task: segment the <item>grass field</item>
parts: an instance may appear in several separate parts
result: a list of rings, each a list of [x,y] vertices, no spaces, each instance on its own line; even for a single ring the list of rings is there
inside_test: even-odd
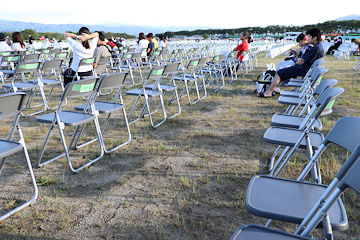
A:
[[[264,224],[267,220],[250,215],[245,208],[246,189],[249,181],[255,174],[265,174],[271,156],[276,146],[264,142],[262,138],[265,130],[270,126],[271,115],[284,112],[284,107],[277,102],[276,98],[268,99],[257,98],[254,93],[256,77],[264,70],[267,63],[281,61],[283,56],[273,59],[264,59],[264,54],[258,55],[259,67],[247,75],[230,84],[217,93],[209,92],[209,96],[197,104],[191,106],[182,98],[182,113],[155,130],[151,128],[147,119],[142,119],[130,126],[133,138],[130,144],[109,155],[105,155],[103,159],[77,175],[71,173],[64,158],[58,160],[42,168],[35,169],[40,195],[36,203],[0,223],[0,239],[229,239],[237,227],[246,223]],[[348,61],[340,61],[331,56],[326,56],[324,65],[329,71],[323,78],[333,78],[339,80],[338,86],[346,89],[334,105],[332,114],[321,118],[324,126],[323,133],[326,134],[341,116],[360,116],[360,76],[352,70],[356,63],[355,59]],[[8,159],[1,176],[1,186],[0,209],[10,209],[31,196],[30,185],[24,162],[23,155],[19,154],[16,159]],[[344,232],[335,234],[336,239],[357,239],[360,235],[360,197],[349,189],[342,197],[347,210],[350,228]],[[25,118],[21,123],[32,162],[35,163],[49,126],[37,122],[32,118]],[[328,183],[333,177],[346,157],[346,153],[337,147],[330,147],[321,158],[321,169],[324,182]],[[280,176],[295,179],[303,167],[307,152],[298,150],[296,155]],[[124,139],[124,128],[120,115],[116,115],[111,123],[114,129],[106,134],[107,144],[115,144]],[[75,163],[79,164],[87,158],[96,156],[98,147],[93,144],[75,154]],[[54,139],[50,142],[46,157],[63,150],[55,130]],[[297,226],[276,221],[273,226],[293,232]],[[124,95],[128,113],[134,99]],[[9,129],[1,124],[1,134]],[[94,134],[93,129],[86,133],[87,138]],[[69,137],[72,132],[70,128],[66,133]]]

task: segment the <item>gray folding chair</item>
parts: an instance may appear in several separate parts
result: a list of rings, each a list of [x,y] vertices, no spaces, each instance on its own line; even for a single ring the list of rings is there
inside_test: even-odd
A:
[[[123,116],[125,124],[127,131],[128,137],[126,141],[116,146],[109,150],[108,151],[106,147],[104,142],[103,147],[106,154],[114,151],[130,143],[131,139],[131,134],[125,109],[123,101],[121,94],[122,88],[128,74],[127,72],[120,72],[122,73],[106,74],[102,75],[96,90],[97,95],[95,96],[98,100],[100,91],[111,89],[118,89],[116,94],[111,102],[107,101],[101,101],[97,100],[94,102],[95,110],[102,114],[108,114],[102,126],[101,131],[104,140],[105,142],[105,130],[108,126],[109,120],[112,114],[116,112],[122,111]],[[82,144],[78,145],[79,140],[82,135],[85,125],[77,128],[76,132],[80,131],[74,144],[77,149],[87,145],[97,140],[97,138],[93,139]],[[85,112],[89,111],[90,107],[89,103],[86,103],[75,107],[75,110]]]
[[[130,124],[131,124],[137,121],[142,117],[143,117],[147,114],[149,118],[150,123],[153,128],[157,128],[166,121],[167,117],[163,97],[163,92],[160,86],[160,81],[162,77],[164,70],[165,66],[155,66],[150,71],[147,78],[144,83],[142,88],[128,90],[125,94],[132,96],[137,96],[129,115],[128,119]],[[154,125],[152,117],[151,115],[155,112],[152,112],[150,106],[151,102],[155,97],[159,97],[160,104],[162,111],[162,120],[158,123]],[[136,107],[142,97],[144,97],[145,102],[139,115],[138,118],[131,121],[130,120],[136,109]],[[155,84],[153,89],[147,89],[146,86],[151,84]],[[157,108],[155,111],[159,110]]]
[[[1,59],[1,63],[0,66],[1,67],[0,74],[1,79],[3,84],[5,84],[5,81],[9,75],[11,75],[15,74],[15,70],[17,63],[21,60],[21,56],[19,55],[5,55],[9,52],[2,52],[2,54],[4,54]]]
[[[172,115],[167,112],[167,119],[169,119],[173,118],[181,113],[181,109],[180,100],[177,89],[178,87],[175,82],[174,78],[179,72],[180,62],[174,62],[176,63],[172,63],[165,65],[163,76],[161,79],[162,81],[166,81],[167,79],[168,83],[167,84],[160,82],[157,87],[155,83],[151,84],[145,86],[146,89],[151,89],[149,90],[158,89],[156,88],[159,87],[163,93],[163,97],[165,100],[165,96],[168,92],[169,93],[173,92],[171,99],[174,99],[174,101],[169,100],[169,103],[176,102],[178,111]]]
[[[54,88],[58,86],[59,87],[61,88],[61,94],[63,93],[64,89],[64,88],[61,71],[63,60],[61,59],[55,59],[53,60],[49,60],[44,62],[40,70],[41,77],[41,81],[45,88],[46,86],[51,87],[51,88],[48,95],[47,96],[47,103],[49,106],[49,101],[52,96]],[[47,106],[50,109],[54,109],[58,106],[52,107]],[[66,104],[66,99],[65,102]]]
[[[48,107],[46,97],[43,88],[43,84],[41,80],[41,76],[39,73],[40,66],[40,62],[21,62],[17,64],[17,66],[10,84],[6,84],[2,85],[2,87],[11,91],[15,92],[19,91],[26,92],[28,96],[28,99],[26,104],[26,108],[33,108],[43,106],[43,109],[23,116],[31,116],[46,111]],[[37,90],[39,90],[42,101],[42,104],[35,105],[31,105]],[[18,81],[19,76],[21,76],[22,82]],[[26,78],[26,74],[30,76],[30,79]]]
[[[274,144],[285,146],[285,148],[277,160],[274,166],[272,167],[278,148],[271,159],[270,168],[270,176],[277,176],[298,148],[299,147],[307,150],[310,159],[313,154],[313,150],[317,150],[323,140],[323,134],[313,131],[314,124],[328,104],[332,101],[344,91],[342,88],[333,87],[335,88],[329,88],[324,91],[317,100],[307,115],[301,123],[298,129],[294,129],[282,127],[269,127],[264,134],[264,141]],[[319,181],[320,170],[317,166],[312,173],[313,181]]]
[[[30,54],[24,55],[22,61],[25,62],[36,62],[40,61],[40,54],[34,53],[32,54]]]
[[[82,60],[81,58],[78,68],[79,70],[79,67],[84,66],[93,66],[94,62],[95,62],[95,58],[83,58]],[[72,81],[79,80],[82,78],[78,75],[78,71],[75,72],[75,73]],[[96,76],[94,69],[92,69],[93,76]]]
[[[207,63],[208,67],[203,69],[204,70],[202,71],[207,73],[206,84],[207,86],[211,84],[213,92],[216,92],[225,87],[224,73],[225,69],[221,67],[220,66],[220,62],[224,61],[225,56],[223,55],[215,55],[211,61]],[[221,85],[220,83],[221,80]]]
[[[185,92],[188,99],[189,104],[193,105],[194,104],[195,104],[206,97],[207,97],[207,93],[206,89],[205,78],[196,75],[197,71],[199,68],[200,59],[192,59],[188,62],[185,73],[182,73],[178,76],[174,76],[174,80],[178,81],[178,88],[183,81],[184,85],[179,97],[182,98]],[[195,86],[196,96],[197,96],[196,100],[192,101],[190,95],[191,89],[192,91],[192,86]],[[200,87],[202,88],[204,93],[203,96],[200,96]]]
[[[98,113],[95,109],[93,97],[95,87],[98,79],[96,76],[92,78],[88,78],[70,83],[66,86],[57,109],[54,112],[37,117],[36,121],[47,124],[51,124],[42,148],[37,159],[37,167],[43,166],[51,162],[64,156],[66,157],[70,170],[74,173],[80,172],[81,170],[99,160],[103,157],[104,153],[101,131],[97,117]],[[94,123],[100,150],[100,155],[94,159],[87,162],[76,169],[72,165],[71,159],[69,153],[69,149],[71,149],[77,135],[73,134],[70,144],[67,147],[64,131],[65,127],[77,127],[91,122]],[[52,131],[56,125],[58,129],[63,147],[64,153],[43,162],[42,161],[43,156]],[[89,97],[90,111],[79,112],[77,111],[62,110],[65,99],[80,98],[83,97]]]
[[[259,216],[289,222],[300,224],[295,233],[304,236],[308,236],[317,227],[324,227],[324,234],[326,239],[333,239],[332,229],[339,231],[345,231],[348,227],[348,222],[346,212],[343,204],[339,196],[347,187],[351,187],[355,190],[359,192],[360,148],[360,141],[358,137],[360,133],[360,118],[352,117],[342,117],[335,125],[324,140],[320,148],[310,160],[301,174],[296,181],[292,180],[266,176],[257,176],[253,177],[249,184],[246,200],[247,209],[253,214]],[[344,148],[348,151],[352,153],[337,174],[329,186],[305,182],[305,178],[316,163],[329,143],[335,144]],[[260,231],[268,231],[269,229],[263,227]]]
[[[30,177],[34,190],[33,196],[30,200],[23,203],[15,208],[0,216],[0,221],[6,218],[22,209],[36,201],[38,195],[38,191],[30,159],[28,154],[26,145],[23,136],[21,128],[18,122],[21,115],[20,112],[21,112],[26,95],[25,93],[18,92],[16,93],[12,93],[0,95],[0,119],[8,119],[14,117],[13,123],[8,137],[7,139],[0,139],[0,174],[1,174],[6,158],[8,158],[12,155],[21,151],[23,151],[25,156],[25,160],[29,173]],[[19,141],[13,140],[15,130],[17,130],[19,137]]]

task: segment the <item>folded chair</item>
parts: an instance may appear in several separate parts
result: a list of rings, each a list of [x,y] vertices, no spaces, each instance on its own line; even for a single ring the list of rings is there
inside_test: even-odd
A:
[[[246,199],[246,206],[249,212],[258,216],[300,224],[297,229],[294,235],[265,227],[258,227],[254,225],[240,227],[233,236],[232,239],[306,239],[316,227],[323,227],[323,239],[333,239],[332,229],[339,231],[345,231],[348,227],[347,215],[343,203],[339,197],[344,190],[349,187],[360,193],[360,158],[360,141],[358,137],[360,133],[360,118],[352,117],[342,117],[335,125],[324,140],[318,151],[310,160],[301,174],[296,181],[287,179],[265,176],[257,176],[253,177],[249,184]],[[305,178],[311,169],[319,160],[319,158],[329,143],[335,144],[344,148],[352,154],[338,172],[329,186],[305,182]],[[290,238],[279,238],[283,235]],[[291,238],[296,236],[301,238]],[[254,236],[263,236],[260,238]]]
[[[285,148],[273,166],[277,153],[280,148],[277,149],[271,159],[270,168],[270,176],[277,176],[295,152],[298,147],[305,149],[307,149],[309,157],[311,158],[314,150],[317,150],[323,140],[323,134],[313,131],[314,125],[317,120],[328,104],[345,91],[341,88],[333,87],[335,88],[329,88],[324,91],[317,100],[307,115],[302,121],[298,129],[294,129],[283,127],[269,127],[264,134],[264,141],[274,144],[285,146]],[[319,169],[314,167],[314,172],[312,172],[313,181],[319,181]]]
[[[10,133],[7,139],[0,139],[0,175],[3,168],[5,161],[12,155],[21,151],[23,151],[25,156],[25,160],[33,187],[34,191],[32,198],[28,201],[0,216],[0,221],[6,218],[22,209],[36,201],[38,195],[38,191],[30,159],[28,154],[26,145],[23,136],[21,128],[18,122],[21,115],[20,112],[21,112],[26,95],[25,93],[18,92],[16,93],[12,93],[0,95],[0,119],[8,119],[14,117],[13,123],[11,128]],[[19,141],[13,140],[12,141],[15,130],[17,130],[19,137]]]
[[[171,99],[174,99],[174,101],[169,101],[170,103],[175,101],[176,102],[178,111],[175,113],[171,115],[167,114],[167,119],[169,119],[173,118],[181,113],[181,110],[180,99],[177,91],[178,87],[175,82],[174,78],[179,72],[180,62],[175,62],[177,63],[172,63],[165,65],[163,76],[161,79],[161,81],[157,87],[155,83],[148,85],[144,87],[151,90],[156,89],[159,87],[163,93],[163,99],[167,93],[169,93],[173,92]],[[167,83],[163,82],[167,81]]]
[[[101,131],[104,141],[105,139],[104,134],[105,130],[108,126],[109,120],[112,114],[116,112],[122,112],[124,119],[125,124],[127,131],[128,137],[126,141],[108,150],[106,147],[104,142],[102,142],[105,153],[109,153],[114,151],[131,142],[131,134],[126,113],[121,93],[126,77],[129,74],[126,72],[120,72],[122,73],[106,74],[102,75],[96,90],[97,96],[94,96],[98,99],[94,102],[95,110],[102,114],[107,114],[106,118],[102,126]],[[102,101],[98,100],[100,91],[109,89],[118,89],[112,101]],[[75,146],[77,149],[87,145],[99,139],[96,138],[82,144],[83,145],[78,145],[78,142],[83,132],[85,125],[81,125],[83,126],[77,128],[76,132],[78,132],[76,141],[75,142]],[[75,110],[83,112],[86,112],[90,110],[90,106],[88,102],[86,103],[75,107]]]
[[[37,117],[36,121],[47,124],[51,124],[42,148],[39,154],[36,165],[39,167],[43,166],[51,162],[64,156],[66,157],[70,170],[74,173],[80,172],[81,170],[99,160],[103,157],[104,153],[101,131],[97,117],[98,113],[95,109],[93,96],[98,78],[97,77],[94,77],[72,82],[67,85],[62,96],[57,109],[54,112]],[[76,135],[74,134],[68,147],[64,133],[65,127],[78,127],[91,122],[94,123],[100,150],[100,155],[94,159],[89,161],[76,169],[72,165],[71,159],[69,154],[69,150],[72,146]],[[42,161],[46,146],[50,138],[50,135],[56,125],[57,126],[63,147],[64,153],[43,162]],[[79,112],[75,111],[63,110],[65,99],[81,98],[83,97],[88,97],[92,100],[89,100],[90,111]],[[79,133],[76,130],[75,133]]]
[[[167,117],[163,97],[163,92],[160,86],[160,81],[162,77],[164,70],[165,66],[154,66],[150,71],[147,78],[144,82],[142,88],[133,89],[126,91],[126,94],[132,96],[137,96],[132,108],[128,117],[129,125],[137,121],[146,114],[148,115],[150,123],[153,128],[157,128],[166,121]],[[151,102],[155,97],[159,97],[160,104],[162,111],[162,119],[159,123],[155,124],[154,123],[152,118],[152,114],[150,106]],[[144,97],[144,103],[141,111],[138,117],[130,122],[132,116],[134,113],[138,104],[142,97]],[[154,83],[154,88],[149,89],[145,87]],[[157,107],[156,111],[159,109]]]
[[[10,84],[6,84],[2,85],[2,87],[11,91],[16,92],[21,91],[27,93],[28,97],[26,105],[26,108],[33,108],[38,107],[42,105],[44,109],[22,116],[31,116],[46,111],[48,107],[46,97],[43,88],[43,84],[41,80],[41,76],[39,72],[40,66],[40,62],[22,62],[18,63],[14,72],[13,77]],[[42,100],[42,104],[34,105],[32,106],[33,99],[35,95],[37,90],[39,89]],[[19,76],[21,75],[22,81],[18,81]],[[26,75],[29,75],[29,78],[26,78]]]

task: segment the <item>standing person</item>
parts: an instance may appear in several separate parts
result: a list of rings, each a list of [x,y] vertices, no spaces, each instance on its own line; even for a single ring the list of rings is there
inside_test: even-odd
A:
[[[96,74],[101,74],[105,72],[106,66],[107,65],[98,65],[100,58],[112,56],[111,55],[109,47],[110,48],[106,43],[105,41],[105,37],[103,33],[98,31],[99,37],[97,45],[97,47],[95,50],[94,55],[95,61],[93,65],[93,66],[95,70]]]
[[[93,71],[93,66],[91,65],[78,67],[80,62],[83,58],[92,58],[94,54],[95,48],[97,47],[98,39],[99,34],[96,32],[91,34],[88,28],[82,26],[79,30],[78,35],[71,33],[64,33],[64,38],[65,36],[67,42],[71,47],[73,51],[73,57],[71,65],[69,69],[64,72],[64,86],[73,80],[73,77],[77,71],[79,77],[89,76],[93,75],[92,69]],[[80,42],[75,40],[79,38]]]
[[[248,40],[248,33],[246,32],[242,32],[240,35],[240,40],[243,42],[237,46],[233,51],[238,51],[237,56],[240,62],[242,61],[244,57],[243,52],[244,52],[248,51],[249,47]]]
[[[0,52],[7,51],[12,51],[11,47],[10,47],[6,41],[7,39],[6,35],[4,33],[0,33]]]
[[[144,60],[145,57],[146,59],[147,53],[145,50],[143,53],[142,49],[147,49],[149,44],[149,42],[146,38],[145,34],[141,32],[140,34],[139,32],[138,42],[137,49],[136,47],[136,52],[142,52],[141,56]]]
[[[152,33],[148,33],[150,34],[147,34],[147,38],[149,42],[147,49],[147,56],[149,56],[154,49],[155,48],[154,37]]]
[[[307,31],[308,39],[309,37],[308,43],[313,45],[313,47],[309,48],[302,57],[298,59],[295,65],[291,67],[280,69],[275,75],[268,90],[263,94],[259,96],[267,98],[272,96],[272,93],[279,84],[280,82],[291,78],[295,78],[298,76],[305,76],[307,72],[310,68],[314,61],[324,56],[324,51],[321,42],[321,33],[319,29],[315,28]]]
[[[12,42],[11,47],[12,51],[26,51],[26,47],[22,36],[20,32],[15,32],[12,34],[12,38],[13,44]]]

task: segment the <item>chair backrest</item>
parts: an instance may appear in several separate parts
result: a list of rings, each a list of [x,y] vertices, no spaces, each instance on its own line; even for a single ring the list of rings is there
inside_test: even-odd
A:
[[[40,54],[39,54],[33,53],[35,54],[28,54],[23,56],[23,61],[27,62],[32,61],[39,61],[40,57]]]
[[[44,62],[42,67],[42,71],[51,70],[56,70],[60,69],[63,61],[62,59],[56,59],[52,60],[49,60]]]
[[[173,62],[175,63],[167,64],[165,67],[163,74],[172,74],[177,73],[180,65],[180,62]]]
[[[58,52],[60,53],[56,53],[55,56],[56,59],[61,59],[65,60],[67,58],[68,54],[67,52]]]
[[[353,152],[356,147],[360,144],[360,118],[358,117],[353,117],[347,116],[339,119],[334,126],[330,131],[324,140],[324,144],[328,144],[330,142],[338,145],[342,147],[351,152]]]
[[[314,118],[318,118],[321,114],[326,108],[328,104],[332,101],[336,99],[336,97],[343,93],[345,89],[337,87],[332,87],[334,88],[327,88],[319,97],[316,102],[316,105],[319,106],[318,111],[315,113]]]
[[[146,84],[149,84],[149,80],[156,80],[156,81],[160,80],[164,72],[165,66],[153,66],[149,73],[147,78],[145,82],[144,81],[144,86],[146,86]]]
[[[188,64],[187,67],[187,69],[191,71],[197,68],[199,64],[199,59],[191,59]]]
[[[0,95],[0,119],[3,119],[11,117],[15,115],[20,111],[22,110],[26,93],[21,92],[17,92],[15,93],[11,93]]]
[[[111,56],[107,56],[105,57],[101,57],[98,62],[97,65],[104,65],[111,61]]]
[[[199,65],[198,63],[199,67],[203,67],[207,65],[208,58],[206,57],[201,57],[199,60]]]
[[[132,59],[134,54],[132,53],[125,53],[122,58],[122,60],[131,60]]]
[[[336,176],[339,180],[340,178],[341,180],[339,184],[338,187],[343,191],[348,187],[349,187],[356,191],[360,194],[360,145],[359,145],[350,156],[343,166],[339,171]]]
[[[21,56],[19,55],[7,55],[2,57],[2,62],[16,62],[20,60],[21,58]]]
[[[11,51],[2,51],[1,53],[0,51],[0,56],[7,56],[11,55]]]
[[[61,100],[68,98],[74,98],[86,96],[90,96],[93,92],[95,88],[96,84],[98,80],[98,77],[90,77],[78,81],[74,81],[67,84],[66,86],[63,94]]]
[[[332,87],[338,83],[338,80],[334,79],[326,79],[322,81],[321,81],[319,85],[316,88],[314,92],[314,95],[321,95],[327,88]]]
[[[91,65],[92,66],[95,61],[95,58],[85,58],[81,59],[81,60],[79,64],[79,68],[81,66],[87,66]]]
[[[128,73],[126,72],[117,72],[119,73],[109,74],[104,74],[100,79],[98,86],[97,92],[103,90],[110,89],[114,88],[114,89],[122,87]]]
[[[35,73],[39,71],[40,63],[41,62],[21,62],[23,63],[19,63],[16,68],[16,74],[25,73]]]

